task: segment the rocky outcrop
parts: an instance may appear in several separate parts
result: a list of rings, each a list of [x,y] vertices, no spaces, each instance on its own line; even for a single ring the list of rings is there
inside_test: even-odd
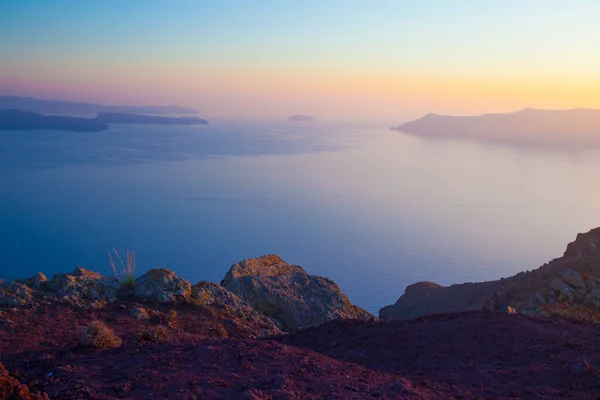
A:
[[[591,230],[586,233],[582,233],[578,234],[576,240],[568,245],[563,257],[571,257],[582,258],[587,256],[600,255],[600,227]]]
[[[586,233],[577,235],[577,239],[568,245],[563,257],[552,261],[533,271],[523,272],[511,277],[489,282],[459,284],[445,287],[428,282],[421,282],[407,287],[405,292],[395,304],[381,308],[379,318],[386,320],[408,319],[426,314],[486,309],[492,311],[507,310],[509,306],[520,312],[536,314],[544,314],[545,305],[563,302],[575,307],[580,306],[592,307],[600,310],[600,227]]]
[[[35,290],[40,290],[42,291],[51,290],[51,286],[46,276],[43,273],[39,272],[34,276],[19,282]]]
[[[368,320],[374,318],[371,314],[359,307],[353,305],[334,282],[326,278],[309,275],[304,269],[299,266],[289,264],[276,255],[269,255],[258,258],[246,260],[232,266],[221,283],[222,286],[250,304],[255,310],[264,315],[277,319],[286,330],[292,331],[317,325],[335,319],[353,319]]]
[[[56,274],[51,283],[52,290],[56,292],[58,299],[80,303],[83,301],[99,301],[114,302],[121,287],[119,282],[115,277],[103,276],[95,272],[87,270],[78,266],[72,273],[66,274]]]
[[[35,303],[34,296],[34,291],[26,285],[19,283],[14,282],[0,288],[0,305],[10,307],[17,307],[30,306]]]
[[[141,299],[149,301],[155,301],[161,303],[171,303],[189,301],[191,294],[191,283],[184,279],[180,278],[172,271],[165,269],[153,269],[135,280],[134,295]]]
[[[193,303],[201,305],[211,307],[218,310],[224,310],[244,320],[265,325],[264,331],[261,336],[270,335],[280,333],[280,330],[275,321],[259,313],[246,302],[228,290],[216,283],[212,282],[200,282],[192,287],[191,298]]]

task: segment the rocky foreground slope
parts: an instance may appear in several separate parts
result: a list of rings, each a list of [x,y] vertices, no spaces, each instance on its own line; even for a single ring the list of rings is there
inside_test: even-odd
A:
[[[597,398],[600,393],[600,354],[597,350],[600,325],[592,322],[514,313],[479,311],[427,315],[416,319],[387,322],[375,318],[349,301],[336,284],[325,278],[315,277],[273,255],[234,264],[221,283],[203,282],[194,285],[167,270],[152,270],[136,279],[133,285],[80,268],[69,274],[57,274],[51,281],[42,275],[0,286],[0,399],[353,399],[542,398]],[[574,271],[590,270],[596,253],[594,231],[569,246],[569,268]],[[563,273],[562,281],[570,287],[579,280]],[[592,275],[583,277],[587,292]]]

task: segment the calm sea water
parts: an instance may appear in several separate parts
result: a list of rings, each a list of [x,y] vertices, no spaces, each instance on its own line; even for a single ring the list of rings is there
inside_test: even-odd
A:
[[[354,302],[373,312],[399,298],[407,285],[423,279],[443,284],[494,279],[535,268],[559,255],[576,234],[600,225],[600,152],[507,147],[476,143],[425,140],[373,125],[328,123],[305,124],[220,121],[207,126],[191,127],[114,126],[110,131],[90,134],[43,131],[29,132],[0,132],[0,276],[9,279],[29,276],[40,270],[49,276],[81,266],[107,274],[110,270],[107,253],[112,248],[137,251],[139,275],[149,268],[165,267],[194,282],[202,280],[220,281],[233,262],[273,252],[313,273],[334,279]]]

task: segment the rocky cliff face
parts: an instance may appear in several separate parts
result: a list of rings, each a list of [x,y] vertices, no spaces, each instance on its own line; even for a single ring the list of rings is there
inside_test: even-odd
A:
[[[576,307],[582,306],[600,310],[600,227],[576,236],[576,240],[568,245],[563,257],[554,260],[533,271],[523,272],[509,278],[488,282],[460,284],[444,287],[428,282],[421,282],[408,286],[404,294],[392,305],[384,307],[379,312],[380,318],[388,321],[412,318],[431,313],[453,312],[484,309],[493,311],[506,310],[510,307],[516,311],[534,314],[545,314],[549,305],[561,303]]]
[[[293,331],[317,325],[335,319],[352,319],[367,320],[375,318],[361,307],[354,306],[334,282],[326,278],[309,275],[305,270],[298,266],[289,264],[276,255],[269,255],[262,257],[243,261],[232,266],[220,284],[247,302],[260,313],[273,318],[283,325],[286,330]]]

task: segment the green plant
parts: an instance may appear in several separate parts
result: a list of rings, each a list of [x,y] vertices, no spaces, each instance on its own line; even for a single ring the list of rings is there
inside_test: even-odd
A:
[[[109,259],[109,263],[111,266],[117,279],[118,279],[122,286],[133,288],[135,283],[136,256],[134,251],[127,250],[125,260],[125,262],[115,248],[112,249],[120,265],[118,266],[116,265],[115,260],[110,252],[108,253]]]
[[[93,321],[87,326],[78,331],[78,337],[80,345],[84,347],[94,347],[100,349],[104,349],[118,347],[122,344],[122,339],[117,336],[103,323],[99,321]]]

